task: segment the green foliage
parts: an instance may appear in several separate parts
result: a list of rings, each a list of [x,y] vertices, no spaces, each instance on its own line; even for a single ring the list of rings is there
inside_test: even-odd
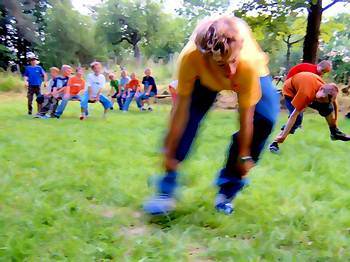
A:
[[[7,92],[11,91],[16,92],[20,92],[23,90],[24,84],[23,80],[18,74],[14,74],[0,71],[0,92]]]
[[[0,258],[5,261],[49,261],[53,260],[78,261],[189,261],[281,261],[346,261],[350,259],[349,240],[350,216],[348,143],[330,141],[324,120],[316,114],[306,114],[303,129],[288,139],[282,147],[281,155],[264,154],[260,163],[250,175],[251,183],[236,199],[236,212],[231,217],[216,213],[212,207],[216,191],[213,185],[214,176],[222,165],[232,133],[238,128],[234,120],[237,115],[231,111],[214,111],[209,114],[195,144],[195,149],[181,170],[181,187],[177,212],[168,217],[151,220],[141,213],[142,201],[153,192],[146,186],[149,176],[160,171],[160,147],[170,108],[156,105],[155,112],[143,114],[136,111],[135,105],[127,115],[112,111],[105,120],[101,120],[102,110],[100,105],[91,105],[91,117],[85,122],[79,122],[79,104],[73,102],[68,105],[67,110],[60,120],[34,120],[24,115],[25,98],[13,98],[0,102],[0,119],[2,132],[0,132],[0,204]],[[340,121],[340,125],[345,131],[350,132],[350,122]],[[284,113],[278,126],[288,117]]]
[[[106,50],[100,40],[100,36],[95,34],[94,24],[91,18],[83,15],[73,9],[69,1],[52,1],[52,7],[48,11],[45,22],[47,23],[46,30],[45,40],[42,45],[38,47],[41,61],[48,66],[54,65],[59,66],[63,64],[87,64],[95,59],[102,60],[106,60]]]

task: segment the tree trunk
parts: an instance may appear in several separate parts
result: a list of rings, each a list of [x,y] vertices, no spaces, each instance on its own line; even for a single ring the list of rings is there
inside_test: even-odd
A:
[[[288,44],[287,42],[287,46],[286,61],[286,70],[288,71],[290,68],[290,62],[291,52],[292,44]]]
[[[322,0],[317,0],[316,4],[315,2],[314,4],[312,0],[309,0],[310,4],[307,21],[307,26],[303,49],[303,62],[314,63],[318,62],[317,61],[318,46],[319,42],[320,28],[322,16]]]
[[[140,47],[139,49],[138,43],[137,43],[133,44],[133,46],[134,56],[137,62],[140,62],[141,60]]]

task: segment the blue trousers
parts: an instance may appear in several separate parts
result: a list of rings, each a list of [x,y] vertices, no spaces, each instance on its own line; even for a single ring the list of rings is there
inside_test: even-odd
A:
[[[78,100],[80,101],[81,99],[79,95],[72,95],[67,98],[63,97],[61,102],[57,108],[56,113],[55,111],[55,115],[59,117],[60,116],[62,115],[67,105],[70,100]]]
[[[129,96],[126,97],[125,102],[123,106],[123,110],[122,108],[123,111],[128,111],[130,105],[136,93],[135,91],[131,91]],[[138,108],[141,108],[141,104],[137,102],[137,104]],[[137,101],[137,97],[136,100]]]
[[[272,79],[270,76],[260,77],[262,96],[255,109],[253,125],[254,125],[254,130],[251,147],[251,155],[254,161],[257,162],[269,136],[276,122],[279,111],[279,96],[272,83]],[[199,80],[196,80],[189,111],[189,119],[186,126],[177,148],[175,157],[180,162],[184,160],[187,156],[196,135],[201,122],[208,111],[215,101],[217,93],[201,85]],[[240,173],[237,168],[238,154],[238,137],[239,131],[233,134],[230,148],[227,156],[226,163],[219,173],[216,183],[219,188],[219,192],[225,195],[229,198],[233,197],[240,191],[244,184]],[[159,193],[164,194],[172,194],[176,186],[176,172],[167,172],[165,176],[159,181]]]
[[[112,105],[110,101],[107,97],[102,94],[100,94],[99,97],[99,102],[103,105],[104,109],[108,109],[111,108]],[[86,114],[88,111],[89,95],[86,91],[81,99],[81,108],[83,108]]]
[[[303,119],[303,113],[300,113],[297,118],[295,123],[292,128],[290,132],[292,134],[294,134],[296,130],[297,129],[301,127]],[[293,99],[291,97],[285,96],[285,105],[287,109],[289,112],[289,117],[295,109],[295,108],[291,103]],[[281,129],[283,130],[285,127],[284,125]]]
[[[145,100],[149,99],[149,98],[154,96],[157,94],[153,92],[148,93],[150,94],[148,95],[147,96],[145,92],[143,93],[138,97],[136,99],[137,106],[140,108],[142,107],[142,101]]]

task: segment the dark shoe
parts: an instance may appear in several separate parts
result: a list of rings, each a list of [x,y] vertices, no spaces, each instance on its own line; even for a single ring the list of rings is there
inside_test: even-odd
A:
[[[32,112],[30,111],[28,111],[28,115],[32,115]]]
[[[54,114],[49,116],[51,117],[49,118],[55,118],[59,119],[61,117],[59,116]]]
[[[349,112],[344,116],[349,119],[350,119],[350,112]]]
[[[271,153],[279,153],[279,147],[277,142],[274,142],[270,144],[269,149]]]
[[[349,136],[342,132],[337,128],[331,133],[330,138],[332,139],[330,140],[336,141],[334,140],[346,141],[350,141],[350,136]]]

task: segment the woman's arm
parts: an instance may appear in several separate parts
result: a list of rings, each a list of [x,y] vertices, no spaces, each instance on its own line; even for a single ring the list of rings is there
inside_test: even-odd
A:
[[[254,127],[253,123],[254,117],[255,106],[253,106],[248,108],[240,109],[239,114],[239,118],[240,126],[238,138],[238,151],[237,168],[240,170],[241,176],[245,176],[248,172],[254,165],[254,162],[250,159],[242,161],[243,158],[247,157],[251,157],[251,149],[250,151],[253,135]]]

